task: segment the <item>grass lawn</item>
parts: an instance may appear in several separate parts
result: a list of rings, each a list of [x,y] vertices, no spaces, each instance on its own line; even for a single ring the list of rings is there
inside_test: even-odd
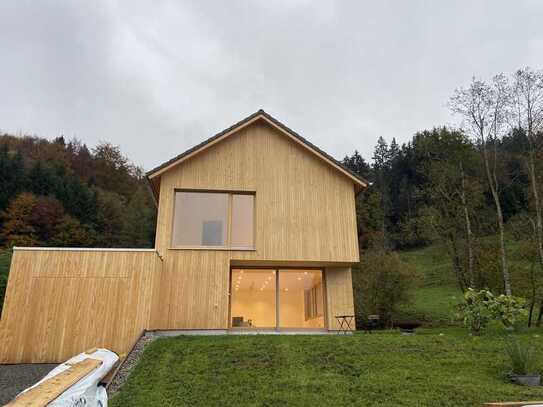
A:
[[[421,278],[420,282],[422,287],[457,287],[457,281],[453,272],[451,262],[444,245],[440,244],[436,244],[425,248],[414,250],[399,252],[401,259],[415,267]]]
[[[161,338],[150,344],[128,381],[111,401],[111,406],[169,406],[188,405],[207,406],[232,405],[255,406],[311,405],[316,406],[339,405],[388,406],[472,406],[494,400],[543,400],[543,388],[526,388],[504,382],[502,375],[506,368],[503,339],[497,331],[478,338],[470,336],[461,328],[422,329],[416,336],[405,337],[394,331],[385,331],[372,334],[357,334],[350,336],[226,336]],[[543,346],[543,331],[521,333]]]
[[[424,321],[434,326],[454,324],[455,306],[462,301],[462,291],[458,288],[449,258],[443,245],[434,245],[422,249],[400,252],[401,259],[408,263],[416,269],[420,277],[420,286],[413,291],[413,301],[402,308],[397,316],[398,319],[415,319]]]
[[[456,306],[462,302],[462,293],[458,288],[452,287],[421,287],[416,289],[413,294],[413,302],[399,310],[397,317],[399,319],[411,319],[420,320],[432,326],[442,326],[458,324],[460,323],[454,318],[457,311]]]

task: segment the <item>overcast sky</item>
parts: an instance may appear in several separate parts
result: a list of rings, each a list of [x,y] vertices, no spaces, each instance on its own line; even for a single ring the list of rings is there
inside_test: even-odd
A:
[[[120,145],[125,154],[148,170],[261,108],[337,158],[357,149],[368,159],[379,136],[406,143],[416,131],[453,122],[445,103],[455,88],[468,83],[473,75],[484,77],[526,66],[543,69],[543,1],[399,1],[172,1],[45,1],[1,0],[0,5],[0,131],[28,133],[51,138],[62,134],[69,138],[75,136],[92,147],[101,139]]]

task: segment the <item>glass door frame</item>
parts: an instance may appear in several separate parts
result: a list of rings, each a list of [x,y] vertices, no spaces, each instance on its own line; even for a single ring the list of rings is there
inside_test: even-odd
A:
[[[322,267],[303,267],[299,266],[293,267],[286,266],[282,267],[272,266],[230,266],[229,271],[228,300],[228,330],[237,331],[275,331],[279,332],[298,331],[306,331],[311,332],[328,330],[328,315],[327,292],[326,268]],[[321,271],[323,290],[323,314],[324,326],[321,328],[291,328],[281,328],[280,325],[279,276],[281,270],[285,271],[312,270]],[[252,270],[275,270],[275,284],[276,289],[275,298],[275,323],[276,327],[232,327],[232,317],[231,313],[232,309],[232,274],[233,270]]]

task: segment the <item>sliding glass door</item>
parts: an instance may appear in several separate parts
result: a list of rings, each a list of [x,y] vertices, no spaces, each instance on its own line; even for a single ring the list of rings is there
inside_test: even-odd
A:
[[[324,297],[322,270],[279,270],[279,328],[324,328]]]
[[[231,328],[270,328],[272,329],[276,327],[276,271],[267,269],[233,269],[231,276]]]
[[[231,294],[230,323],[232,328],[257,329],[325,329],[324,283],[322,270],[310,269],[233,269],[231,273]]]

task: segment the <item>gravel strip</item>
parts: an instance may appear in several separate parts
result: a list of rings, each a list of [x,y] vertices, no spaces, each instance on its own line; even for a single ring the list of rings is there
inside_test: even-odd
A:
[[[144,334],[135,345],[133,349],[127,356],[127,357],[111,383],[110,384],[107,390],[109,397],[113,396],[121,387],[125,382],[133,369],[138,362],[146,345],[153,341],[157,336],[152,332],[145,332]]]
[[[0,405],[4,405],[12,399],[22,391],[39,381],[59,364],[14,364],[12,365],[0,365]]]

